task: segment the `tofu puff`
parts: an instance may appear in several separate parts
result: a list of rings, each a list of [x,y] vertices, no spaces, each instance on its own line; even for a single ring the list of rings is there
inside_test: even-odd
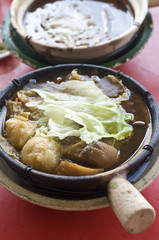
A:
[[[56,142],[52,139],[47,137],[39,136],[35,136],[30,139],[27,142],[24,146],[21,152],[21,161],[26,165],[31,165],[34,169],[50,173],[54,173],[55,170],[58,165],[59,165],[60,159],[62,152],[62,146]]]
[[[16,116],[13,118],[11,118],[6,121],[6,137],[7,137],[9,141],[12,146],[19,150],[21,150],[24,145],[35,133],[35,125],[27,120],[27,119],[21,116]]]
[[[21,116],[16,116],[13,118],[11,118],[6,121],[6,136],[11,145],[20,151],[21,149],[21,161],[26,165],[30,165],[35,169],[46,172],[53,173],[55,169],[59,163],[62,150],[62,149],[61,145],[54,141],[53,139],[40,136],[34,137],[36,125],[30,122],[25,118]]]

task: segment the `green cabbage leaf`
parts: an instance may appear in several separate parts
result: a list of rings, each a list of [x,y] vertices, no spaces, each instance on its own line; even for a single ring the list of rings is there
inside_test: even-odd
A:
[[[27,103],[27,106],[36,108],[42,111],[45,124],[38,128],[36,133],[42,135],[54,138],[58,138],[61,140],[69,136],[75,136],[86,142],[88,144],[94,141],[97,141],[103,138],[114,138],[117,140],[121,140],[126,138],[132,134],[133,128],[126,122],[131,119],[131,114],[126,113],[119,108],[114,101],[103,93],[102,90],[97,87],[93,81],[85,81],[71,80],[69,81],[63,82],[60,84],[56,84],[50,81],[48,89],[43,88],[39,89],[33,89],[40,97]]]

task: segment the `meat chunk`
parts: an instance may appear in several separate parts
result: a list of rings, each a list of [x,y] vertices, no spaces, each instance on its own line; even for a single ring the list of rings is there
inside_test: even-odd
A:
[[[6,136],[8,139],[11,145],[15,147],[16,149],[21,150],[24,145],[28,140],[29,139],[35,134],[35,126],[31,123],[25,118],[21,116],[16,116],[16,117],[8,119],[6,122]]]
[[[88,145],[83,149],[79,155],[81,158],[85,159],[85,161],[89,162],[95,166],[98,167],[103,168],[106,170],[107,170],[113,166],[116,162],[117,160],[117,156],[118,152],[116,148],[112,146],[102,142],[98,141],[99,142],[93,142],[93,143]]]
[[[64,157],[65,157],[74,161],[80,164],[88,166],[93,166],[99,168],[103,168],[106,170],[110,169],[115,163],[116,163],[117,159],[118,152],[116,148],[103,142],[98,141],[87,145],[84,141],[81,141],[71,146],[66,148],[63,153]]]
[[[34,169],[50,173],[54,173],[54,171],[58,165],[59,164],[62,151],[62,148],[60,144],[59,144],[55,141],[53,139],[41,136],[34,136],[25,144],[21,152],[21,161],[26,165],[31,165]]]
[[[79,165],[75,163],[70,162],[65,160],[66,161],[61,161],[61,163],[59,165],[56,170],[56,174],[60,175],[71,176],[84,176],[97,174],[103,172],[103,169],[99,168],[97,169],[89,168],[82,166]]]
[[[63,152],[63,157],[64,155],[67,159],[68,158],[72,160],[75,160],[79,158],[79,155],[83,149],[87,146],[86,142],[82,141],[81,141],[77,142],[77,143],[65,148]]]

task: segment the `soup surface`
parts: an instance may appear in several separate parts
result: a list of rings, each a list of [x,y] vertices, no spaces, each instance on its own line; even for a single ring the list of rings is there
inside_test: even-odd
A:
[[[131,9],[126,0],[114,1],[95,1],[85,0],[83,1],[66,0],[62,1],[56,1],[44,4],[35,9],[33,5],[26,13],[24,17],[24,23],[25,29],[28,35],[41,42],[47,44],[59,47],[63,47],[76,48],[94,46],[100,44],[120,35],[129,29],[133,23],[133,13]]]
[[[112,75],[104,76],[100,76],[95,73],[88,75],[81,74],[76,68],[71,73],[66,76],[60,76],[55,79],[48,79],[48,82],[42,83],[37,83],[35,79],[31,79],[29,84],[26,85],[23,90],[18,91],[12,98],[7,101],[7,117],[5,127],[5,134],[1,141],[1,145],[9,155],[27,165],[31,165],[35,169],[54,174],[75,176],[96,174],[112,169],[130,159],[141,146],[148,133],[148,129],[151,128],[149,113],[145,104],[140,97],[122,84],[122,82]]]

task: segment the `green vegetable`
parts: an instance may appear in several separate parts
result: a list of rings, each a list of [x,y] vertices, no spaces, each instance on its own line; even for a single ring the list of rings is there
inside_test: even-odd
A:
[[[0,43],[0,54],[4,53],[8,51],[4,44],[2,43]]]
[[[33,90],[39,94],[40,98],[33,100],[26,105],[30,107],[35,107],[43,111],[46,125],[41,127],[37,129],[37,134],[48,136],[55,138],[57,137],[61,140],[68,136],[75,136],[79,137],[83,140],[88,144],[94,141],[96,141],[102,138],[114,138],[118,140],[122,140],[131,135],[133,129],[126,121],[131,119],[131,115],[122,112],[118,107],[114,101],[108,97],[97,87],[93,81],[87,81],[69,80],[71,81],[62,82],[61,84],[49,83],[50,84],[48,89],[35,89]]]

